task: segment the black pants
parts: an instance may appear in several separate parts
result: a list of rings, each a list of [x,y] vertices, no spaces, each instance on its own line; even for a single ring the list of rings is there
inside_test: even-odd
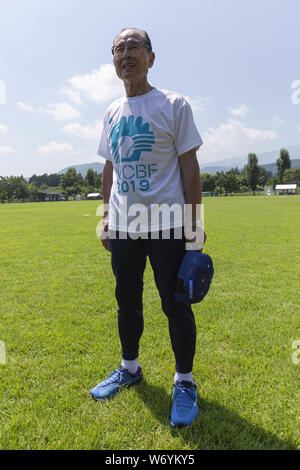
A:
[[[176,372],[187,373],[192,371],[196,339],[196,327],[193,313],[190,306],[175,302],[174,296],[178,271],[182,260],[185,254],[185,240],[183,235],[180,239],[174,239],[174,231],[170,230],[171,239],[162,239],[161,231],[158,239],[150,239],[150,233],[148,239],[139,238],[134,240],[128,237],[124,239],[117,237],[111,240],[111,256],[113,272],[116,278],[116,297],[118,304],[118,323],[123,359],[132,360],[138,357],[139,341],[144,328],[142,295],[143,291],[143,276],[146,265],[146,260],[148,255],[154,274],[155,280],[160,296],[163,310],[169,320],[169,331],[176,362]]]

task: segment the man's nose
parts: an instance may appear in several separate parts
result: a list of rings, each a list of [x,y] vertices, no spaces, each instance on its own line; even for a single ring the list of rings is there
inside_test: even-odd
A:
[[[123,53],[123,57],[131,57],[130,48],[130,46],[125,46]]]

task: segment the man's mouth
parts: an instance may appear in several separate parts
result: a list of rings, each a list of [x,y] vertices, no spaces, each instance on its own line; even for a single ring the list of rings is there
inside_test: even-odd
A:
[[[135,65],[135,64],[131,62],[128,62],[122,65],[123,70],[124,69],[130,69],[136,66]]]

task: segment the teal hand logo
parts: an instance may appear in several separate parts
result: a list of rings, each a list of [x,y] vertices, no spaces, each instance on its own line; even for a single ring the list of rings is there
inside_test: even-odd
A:
[[[110,135],[115,163],[122,162],[139,161],[142,152],[151,152],[153,144],[155,143],[154,134],[150,129],[149,123],[145,123],[143,124],[141,115],[134,120],[134,115],[129,115],[128,120],[123,116],[121,119],[111,130]]]

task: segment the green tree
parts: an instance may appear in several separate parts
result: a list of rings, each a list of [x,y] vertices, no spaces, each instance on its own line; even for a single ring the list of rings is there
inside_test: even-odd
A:
[[[291,163],[289,153],[286,149],[282,148],[280,151],[280,156],[276,161],[277,170],[277,174],[280,184],[281,182],[282,184],[284,171],[291,168]]]
[[[229,170],[228,172],[224,173],[223,171],[219,172],[216,173],[216,187],[217,191],[221,193],[226,192],[231,192],[240,190],[240,181],[239,176],[234,172],[236,171]]]
[[[295,169],[289,168],[291,169],[286,169],[284,172],[282,181],[286,184],[291,183],[300,183],[300,168],[293,168]]]
[[[39,189],[35,182],[31,182],[33,183],[28,183],[28,190],[29,196],[32,196],[35,200],[39,192]]]
[[[35,175],[32,175],[29,179],[29,184],[34,183],[38,188],[40,185],[40,177],[34,174]]]
[[[67,195],[77,194],[82,192],[83,191],[84,181],[82,176],[80,172],[78,175],[75,168],[69,168],[65,174],[61,175],[60,182],[60,186]]]
[[[95,182],[97,173],[92,170],[94,169],[90,168],[87,171],[85,178],[86,184],[88,186],[94,187],[95,186]]]
[[[230,192],[237,191],[240,189],[240,185],[239,180],[236,173],[231,172],[227,172],[225,175],[224,184],[225,182],[224,188],[226,192]]]
[[[58,187],[60,183],[60,175],[55,173],[56,174],[52,174],[48,175],[48,181],[47,183],[49,187]]]
[[[0,184],[1,188],[0,192],[3,199],[5,195],[5,197],[10,204],[14,199],[24,199],[28,196],[27,184],[25,180],[22,176],[20,177],[11,176],[9,177],[0,177]]]
[[[60,175],[55,173],[49,175],[45,173],[45,174],[39,176],[35,175],[35,174],[30,177],[29,182],[30,183],[35,183],[37,187],[41,187],[42,184],[47,186],[48,187],[58,187],[60,183]]]
[[[77,176],[76,182],[79,187],[85,186],[84,185],[84,181],[83,177],[81,173],[78,173]]]
[[[271,172],[266,170],[263,166],[259,166],[259,170],[258,185],[261,186],[265,186],[269,178],[270,179],[272,177],[272,173]]]
[[[22,199],[24,202],[24,199],[28,197],[29,193],[28,190],[28,186],[24,178],[22,177],[17,177],[17,179],[15,182],[15,195],[14,195],[16,199]]]
[[[101,192],[102,194],[102,175],[97,173],[96,172],[95,185],[95,192]]]
[[[271,176],[273,177],[270,177],[267,181],[266,185],[268,186],[272,186],[273,189],[275,189],[276,185],[279,184],[279,181],[277,177],[275,176]]]
[[[203,192],[212,192],[215,190],[216,182],[216,176],[212,174],[208,173],[203,173],[202,175],[201,173],[201,178],[202,188]]]
[[[0,176],[0,198],[1,202],[3,202],[8,199],[7,186],[6,177]]]
[[[225,184],[226,186],[225,178],[225,174],[222,170],[221,172],[216,172],[216,189],[219,193],[223,193],[225,190]]]
[[[240,173],[240,172],[237,166],[235,168],[231,168],[230,170],[226,172],[226,174],[230,174],[239,175]]]
[[[247,181],[249,186],[253,192],[253,195],[255,195],[255,191],[257,187],[259,175],[258,159],[255,153],[249,153],[248,158],[248,163],[246,167],[246,173]]]

